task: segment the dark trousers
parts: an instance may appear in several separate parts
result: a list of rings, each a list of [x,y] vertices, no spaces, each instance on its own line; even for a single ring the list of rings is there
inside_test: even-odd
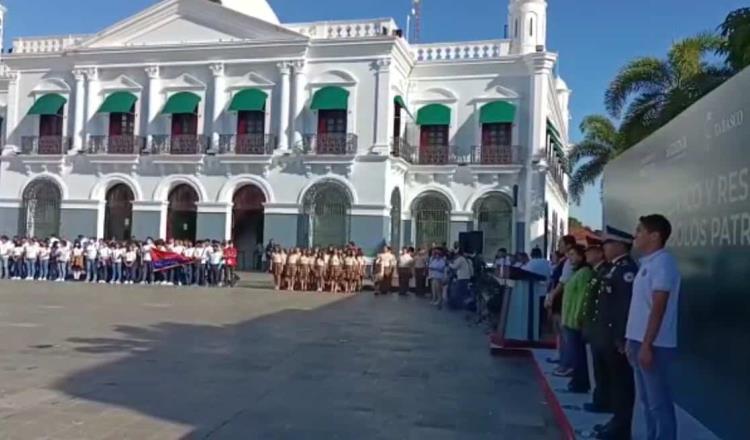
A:
[[[614,414],[613,418],[608,424],[615,431],[622,434],[619,438],[630,440],[631,436],[631,430],[635,399],[636,392],[635,391],[634,372],[625,354],[621,353],[613,349],[604,357],[607,369],[611,376],[611,392],[610,397]]]
[[[399,286],[399,295],[407,295],[409,290],[410,285],[411,273],[411,269],[403,268],[398,268]]]
[[[424,296],[426,293],[426,269],[422,268],[415,268],[414,272],[415,276],[415,292],[417,296]]]
[[[381,294],[386,294],[390,293],[392,286],[393,273],[393,269],[385,269],[383,277],[380,283],[379,288]]]
[[[611,355],[608,350],[598,347],[591,344],[595,386],[593,393],[593,404],[598,407],[604,409],[610,409],[613,407],[612,402],[612,373],[607,357]]]
[[[587,392],[590,388],[586,347],[583,337],[582,332],[579,330],[564,326],[565,350],[567,353],[566,359],[570,362],[570,365],[573,369],[573,375],[569,385],[569,388],[582,392]]]

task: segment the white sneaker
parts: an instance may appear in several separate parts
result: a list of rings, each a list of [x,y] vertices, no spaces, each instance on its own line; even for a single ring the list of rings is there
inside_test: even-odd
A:
[[[145,285],[147,283],[145,281],[141,281],[139,284],[141,285]]]
[[[99,282],[97,283],[102,284],[106,284],[106,281],[104,280],[99,280]]]

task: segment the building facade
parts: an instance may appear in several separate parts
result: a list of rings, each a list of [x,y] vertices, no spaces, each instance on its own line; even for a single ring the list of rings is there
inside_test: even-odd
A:
[[[0,234],[75,237],[79,235],[120,239],[154,237],[235,239],[247,259],[257,243],[272,239],[286,246],[338,244],[353,240],[371,253],[383,243],[424,245],[454,242],[462,231],[483,230],[486,255],[502,247],[517,250],[548,246],[566,229],[568,214],[564,157],[568,136],[568,89],[554,71],[557,55],[546,50],[546,0],[510,0],[508,39],[434,44],[410,44],[392,19],[281,24],[266,0],[165,0],[96,34],[15,39],[0,68],[0,99],[4,140],[0,173]]]

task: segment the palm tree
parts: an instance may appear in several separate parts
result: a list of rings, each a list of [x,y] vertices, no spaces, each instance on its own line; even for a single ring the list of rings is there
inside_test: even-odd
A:
[[[586,116],[580,125],[580,129],[584,136],[583,140],[574,146],[568,155],[568,161],[572,171],[569,187],[570,198],[579,205],[586,186],[594,183],[602,174],[607,163],[626,149],[623,137],[610,119],[601,115]]]
[[[739,71],[750,65],[750,8],[741,8],[730,13],[719,28],[721,35],[726,39],[721,51],[727,58],[727,62],[735,71]]]
[[[731,70],[707,61],[709,55],[719,53],[723,45],[723,39],[715,34],[704,33],[679,41],[672,46],[666,59],[650,57],[637,58],[626,65],[609,85],[605,95],[605,104],[609,114],[621,121],[619,131],[626,145],[632,146],[668,122],[731,76]]]

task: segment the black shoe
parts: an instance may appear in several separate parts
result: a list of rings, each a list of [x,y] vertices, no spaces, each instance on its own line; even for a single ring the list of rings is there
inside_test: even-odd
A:
[[[587,412],[600,414],[598,413],[612,413],[611,409],[605,406],[596,404],[594,403],[585,403],[582,408]]]
[[[556,364],[560,363],[560,359],[558,358],[550,358],[552,357],[546,359],[546,361],[547,363]]]

